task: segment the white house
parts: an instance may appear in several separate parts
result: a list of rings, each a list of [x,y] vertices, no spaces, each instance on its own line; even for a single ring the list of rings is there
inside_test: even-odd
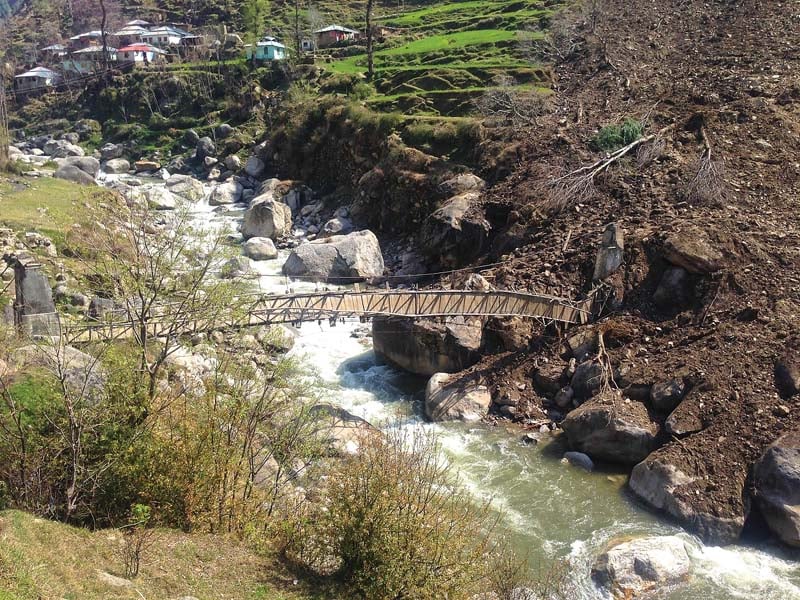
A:
[[[91,45],[98,45],[102,44],[103,33],[99,30],[94,30],[76,35],[70,38],[69,42],[70,50],[73,51],[81,49]],[[106,32],[106,36],[109,36],[108,32]]]
[[[164,50],[144,43],[137,43],[117,49],[117,61],[120,63],[133,63],[136,65],[145,65],[152,64],[161,60],[166,53]]]
[[[160,26],[141,34],[140,38],[142,42],[162,48],[180,46],[183,39],[191,34],[180,29],[168,26]]]
[[[119,40],[119,44],[123,46],[137,43],[141,41],[141,36],[149,31],[145,27],[138,25],[132,25],[128,24],[122,29],[112,34],[116,38]]]
[[[245,45],[246,51],[247,60],[264,61],[284,60],[286,57],[286,46],[273,37],[265,37],[254,45]]]
[[[93,74],[102,69],[104,65],[103,46],[89,46],[89,47],[73,52],[62,63],[62,68],[65,74],[69,76],[79,76]],[[115,63],[117,59],[117,49],[109,46],[107,49],[109,63]]]
[[[61,58],[67,55],[67,49],[64,45],[60,44],[55,44],[41,48],[41,52],[48,58]]]
[[[15,77],[15,87],[17,91],[24,92],[52,87],[58,84],[61,80],[61,76],[53,70],[42,67],[37,67]]]

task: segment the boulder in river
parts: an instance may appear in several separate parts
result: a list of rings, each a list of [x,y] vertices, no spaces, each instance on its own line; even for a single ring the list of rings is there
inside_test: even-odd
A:
[[[613,545],[598,557],[591,569],[591,577],[598,586],[612,593],[614,597],[631,599],[681,583],[688,579],[691,571],[691,563],[684,540],[677,536],[654,536],[626,541]]]
[[[100,149],[100,156],[101,160],[106,161],[122,158],[124,151],[124,146],[116,144],[110,143],[105,143]]]
[[[446,373],[435,373],[430,379],[426,387],[425,398],[425,414],[432,421],[477,421],[486,416],[492,402],[491,394],[486,386],[471,378],[461,379]]]
[[[54,177],[75,183],[85,185],[95,185],[95,178],[91,175],[82,170],[76,166],[72,165],[64,164],[57,169],[54,174]]]
[[[212,206],[224,205],[238,203],[241,199],[243,191],[243,188],[241,184],[235,181],[229,181],[216,186],[209,197],[209,204]]]
[[[758,505],[770,528],[777,537],[790,546],[800,547],[800,430],[796,430],[782,436],[767,448],[753,469],[754,491]]]
[[[165,183],[167,189],[171,192],[188,200],[193,202],[201,200],[205,197],[205,189],[203,183],[193,177],[185,175],[176,174],[169,177]]]
[[[146,189],[144,193],[147,204],[151,209],[158,210],[173,210],[177,207],[178,199],[174,194],[164,187],[157,186]]]
[[[269,260],[277,258],[278,252],[273,242],[270,238],[258,237],[254,237],[246,241],[243,246],[243,254],[249,258],[256,261]]]
[[[623,399],[620,393],[614,390],[605,390],[593,399],[570,412],[561,424],[568,437],[571,447],[594,458],[624,464],[635,464],[646,458],[656,445],[658,426],[651,418],[646,407],[642,403]]]
[[[365,420],[352,414],[340,407],[329,404],[318,404],[311,408],[310,412],[316,419],[318,424],[317,437],[328,449],[328,453],[333,456],[344,456],[358,454],[365,444],[369,444],[372,439],[378,438],[382,435],[380,431]]]
[[[247,239],[254,237],[262,237],[276,240],[289,234],[292,226],[292,218],[291,209],[286,205],[274,199],[273,193],[266,193],[254,198],[249,209],[245,212],[241,227],[242,235]]]
[[[98,160],[93,157],[81,156],[73,156],[65,159],[63,164],[75,166],[93,177],[96,177],[100,169],[100,164]]]
[[[406,318],[388,318],[382,317],[373,319],[373,346],[376,354],[391,364],[412,373],[429,377],[437,373],[457,373],[477,363],[480,358],[483,345],[483,323],[478,319],[467,320],[462,317],[450,318],[444,323],[438,323],[428,320],[417,320]]]
[[[370,231],[364,230],[341,236],[334,236],[302,244],[293,250],[283,267],[283,273],[293,277],[304,277],[323,281],[351,283],[358,280],[373,279],[383,276],[385,266],[381,250],[377,237]]]
[[[107,160],[103,167],[105,172],[109,174],[127,174],[130,170],[130,164],[127,160],[120,158],[115,158]]]

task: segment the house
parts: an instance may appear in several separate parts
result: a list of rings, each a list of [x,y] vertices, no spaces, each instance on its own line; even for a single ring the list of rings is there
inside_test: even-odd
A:
[[[247,59],[258,62],[284,60],[286,57],[286,46],[278,41],[273,37],[265,37],[254,45],[249,44],[245,46]]]
[[[121,64],[132,63],[137,66],[144,66],[162,61],[166,52],[156,47],[142,43],[137,43],[117,49],[117,62]]]
[[[322,48],[331,46],[338,43],[355,40],[359,33],[358,31],[337,25],[333,25],[314,31],[316,39],[317,47]]]
[[[304,36],[301,40],[301,51],[308,52],[316,50],[315,40]]]
[[[91,45],[101,45],[103,34],[100,30],[93,30],[91,31],[79,34],[70,38],[69,43],[69,51],[73,52],[87,47]],[[106,32],[106,36],[108,37],[108,32]]]
[[[62,68],[65,74],[72,77],[92,74],[104,68],[104,54],[102,46],[90,46],[86,48],[72,52],[62,63]],[[117,60],[117,49],[109,46],[107,49],[107,58],[109,63],[115,63]]]
[[[60,82],[61,76],[53,70],[43,67],[36,67],[15,77],[15,89],[19,92],[26,92],[53,87]]]
[[[160,48],[173,47],[180,46],[184,38],[191,35],[189,32],[170,26],[159,26],[140,35],[141,42],[156,46]]]
[[[140,25],[135,25],[127,24],[124,28],[112,34],[116,38],[119,45],[121,46],[125,46],[141,42],[141,36],[149,31],[146,28]]]
[[[62,58],[67,55],[67,49],[65,45],[59,44],[55,44],[40,49],[42,53],[44,58],[52,60],[53,59]]]

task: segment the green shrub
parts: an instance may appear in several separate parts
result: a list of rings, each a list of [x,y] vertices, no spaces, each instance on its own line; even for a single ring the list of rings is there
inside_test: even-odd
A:
[[[598,150],[613,151],[632,143],[637,140],[642,136],[644,129],[644,125],[639,121],[632,119],[627,119],[620,125],[609,125],[604,127],[591,139],[591,146]]]

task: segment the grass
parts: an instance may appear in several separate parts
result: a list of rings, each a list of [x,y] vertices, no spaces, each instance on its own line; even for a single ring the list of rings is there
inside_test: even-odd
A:
[[[230,600],[303,600],[315,596],[301,585],[294,586],[291,575],[233,538],[201,534],[187,534],[170,530],[159,530],[153,545],[143,556],[140,575],[124,585],[115,586],[105,581],[103,573],[120,578],[124,570],[120,554],[121,536],[115,529],[92,532],[37,518],[19,511],[2,511],[0,515],[0,600],[31,600],[58,598],[69,600],[131,600],[145,598],[177,598],[183,596],[194,596],[203,600],[225,599]]]

